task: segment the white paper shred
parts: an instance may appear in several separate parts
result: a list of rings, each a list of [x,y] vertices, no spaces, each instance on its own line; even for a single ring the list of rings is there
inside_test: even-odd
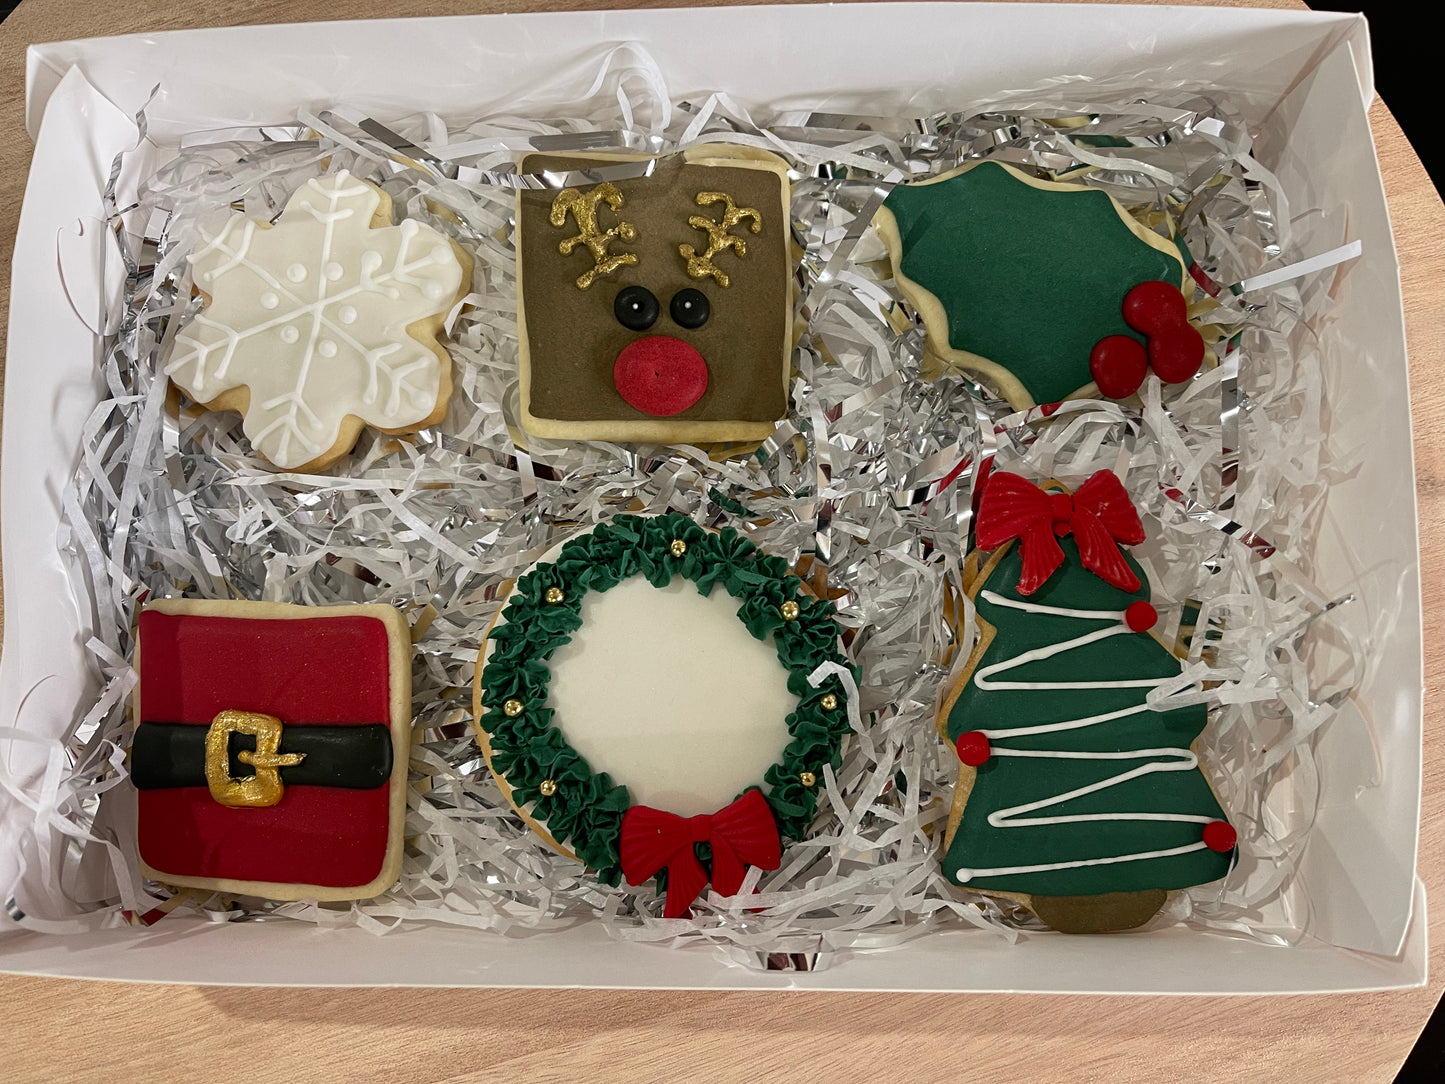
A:
[[[675,102],[646,52],[628,45],[555,88],[592,85],[561,117],[496,116],[455,128],[430,115],[384,126],[342,103],[298,115],[293,126],[197,134],[141,188],[138,206],[110,209],[129,274],[123,321],[104,358],[109,397],[91,415],[61,543],[85,572],[75,591],[97,615],[93,654],[104,692],[52,754],[42,792],[16,795],[35,815],[23,850],[42,887],[8,908],[25,926],[59,931],[201,913],[218,920],[269,917],[384,932],[427,921],[539,937],[589,916],[620,940],[713,944],[729,963],[766,968],[820,969],[848,950],[885,948],[945,927],[979,927],[1011,940],[1038,926],[1025,910],[944,883],[938,863],[957,762],[933,725],[940,687],[970,646],[973,611],[960,589],[979,462],[1076,484],[1103,466],[1118,471],[1143,512],[1152,540],[1135,551],[1154,583],[1162,627],[1188,645],[1184,674],[1158,700],[1212,705],[1201,760],[1240,836],[1238,865],[1224,881],[1175,894],[1158,920],[1285,943],[1305,934],[1308,908],[1284,906],[1313,813],[1313,742],[1351,686],[1350,674],[1317,688],[1307,666],[1315,623],[1335,604],[1310,583],[1311,540],[1325,489],[1351,467],[1326,452],[1322,363],[1329,298],[1310,273],[1359,251],[1292,252],[1282,192],[1250,154],[1250,135],[1228,101],[1185,88],[1120,91],[1093,102],[1080,82],[986,111],[925,117],[751,116],[725,95]],[[665,920],[652,887],[612,889],[544,845],[511,811],[487,771],[468,723],[476,655],[503,585],[568,533],[621,510],[672,511],[740,530],[765,551],[812,562],[808,576],[832,589],[863,679],[841,770],[825,772],[813,835],[787,848],[779,871],[753,871],[736,900],[705,893],[691,920]],[[396,604],[415,625],[414,734],[402,880],[381,898],[352,904],[278,903],[169,889],[140,879],[124,801],[132,620],[144,599],[165,596]],[[518,178],[514,162],[527,149],[670,152],[703,140],[770,148],[792,165],[800,338],[789,415],[756,454],[715,463],[697,448],[519,440],[513,188],[567,183],[567,177]],[[277,475],[251,453],[235,415],[174,414],[158,367],[179,327],[199,310],[185,262],[202,220],[237,209],[270,220],[305,179],[343,167],[383,185],[397,211],[454,237],[476,261],[469,295],[450,321],[456,387],[446,422],[405,441],[368,432],[334,475]],[[1235,343],[1223,361],[1184,386],[1144,385],[1141,406],[1091,400],[1019,413],[963,373],[936,373],[868,222],[893,184],[983,156],[1069,175],[1179,228],[1200,271],[1195,305]],[[68,888],[75,861],[100,869],[103,890],[81,900]]]

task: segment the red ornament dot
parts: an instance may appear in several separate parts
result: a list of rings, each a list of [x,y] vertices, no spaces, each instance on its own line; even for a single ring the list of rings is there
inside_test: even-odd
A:
[[[1168,384],[1179,383],[1189,380],[1200,370],[1205,354],[1205,344],[1198,331],[1189,325],[1185,324],[1150,336],[1148,350],[1148,358],[1150,366],[1163,382]]]
[[[1125,623],[1132,632],[1144,632],[1154,627],[1158,619],[1158,612],[1150,603],[1141,600],[1132,603],[1127,607],[1124,615]]]
[[[621,397],[630,405],[648,415],[662,417],[678,414],[695,404],[707,390],[709,377],[707,365],[700,353],[688,343],[670,336],[650,335],[633,341],[618,354],[614,366],[614,383]]]
[[[1187,303],[1181,291],[1170,283],[1161,281],[1147,281],[1134,286],[1125,296],[1122,308],[1123,317],[1129,326],[1140,332],[1150,336],[1174,329],[1187,323]]]
[[[1237,840],[1237,834],[1235,830],[1228,822],[1221,820],[1216,820],[1205,825],[1202,835],[1203,841],[1209,849],[1221,853],[1228,853],[1235,848]]]
[[[991,755],[991,748],[988,738],[980,731],[969,731],[960,735],[956,743],[956,747],[959,758],[964,764],[975,767],[981,766],[989,760]]]
[[[1147,373],[1148,354],[1144,346],[1132,337],[1125,335],[1112,335],[1099,340],[1092,349],[1090,356],[1090,371],[1102,395],[1114,399],[1123,399],[1135,393],[1142,384]]]

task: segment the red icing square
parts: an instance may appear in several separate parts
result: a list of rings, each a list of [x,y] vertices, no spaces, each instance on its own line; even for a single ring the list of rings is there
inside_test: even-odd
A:
[[[208,726],[219,711],[231,709],[271,714],[288,723],[312,725],[391,725],[391,656],[387,625],[375,617],[342,615],[285,619],[175,614],[147,609],[139,617],[141,721]],[[178,876],[344,887],[363,886],[376,879],[385,863],[390,832],[390,784],[366,790],[294,785],[271,807],[239,808],[219,805],[204,786],[139,791],[138,837],[141,857],[154,870]]]

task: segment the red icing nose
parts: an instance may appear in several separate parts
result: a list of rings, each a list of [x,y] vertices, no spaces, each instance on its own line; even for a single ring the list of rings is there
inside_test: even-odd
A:
[[[707,389],[709,376],[706,362],[698,351],[686,342],[670,336],[652,335],[633,341],[618,354],[614,367],[614,383],[619,393],[628,404],[649,415],[660,417],[675,415],[694,405]]]

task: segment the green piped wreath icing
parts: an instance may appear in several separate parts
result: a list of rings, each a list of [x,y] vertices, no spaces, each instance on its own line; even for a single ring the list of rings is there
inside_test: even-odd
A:
[[[493,769],[506,780],[518,807],[531,806],[530,814],[610,885],[621,880],[618,847],[622,818],[631,803],[627,789],[603,773],[593,773],[585,759],[568,745],[546,704],[550,672],[547,661],[582,626],[581,605],[588,591],[604,592],[636,574],[660,589],[681,575],[706,595],[719,585],[740,602],[738,618],[758,641],[772,634],[779,662],[788,671],[787,686],[799,703],[785,722],[792,739],[780,759],[766,771],[767,798],[783,837],[801,838],[815,812],[818,787],[805,787],[799,779],[804,771],[821,778],[823,765],[839,768],[841,739],[848,729],[847,691],[835,674],[814,688],[807,679],[821,662],[835,662],[858,674],[839,651],[834,604],[799,592],[801,583],[781,557],[766,555],[730,527],[712,533],[681,514],[670,513],[653,517],[622,515],[564,544],[555,561],[540,563],[517,581],[501,622],[490,632],[491,651],[481,677],[482,728],[488,733]],[[507,717],[503,705],[512,698],[523,702],[523,712]],[[796,601],[799,613],[792,621],[782,617],[782,603]],[[546,592],[555,586],[563,592],[562,602],[547,603]],[[545,779],[557,783],[554,794],[544,796],[539,787]],[[687,544],[683,556],[673,556],[672,543],[679,539]],[[820,702],[831,692],[838,706],[826,712]]]

